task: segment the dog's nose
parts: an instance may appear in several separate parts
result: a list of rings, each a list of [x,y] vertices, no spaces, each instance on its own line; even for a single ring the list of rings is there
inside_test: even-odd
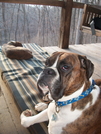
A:
[[[47,68],[42,71],[47,75],[55,75],[55,71],[51,68]]]

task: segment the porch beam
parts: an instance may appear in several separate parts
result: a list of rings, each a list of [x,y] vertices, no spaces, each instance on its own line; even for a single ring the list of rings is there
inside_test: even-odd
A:
[[[31,4],[42,5],[53,6],[64,7],[65,3],[64,1],[50,0],[0,0],[0,2],[10,3],[14,3],[19,4],[17,3],[22,4]]]
[[[82,8],[83,10],[84,6],[84,3],[77,2],[73,2],[73,8]]]

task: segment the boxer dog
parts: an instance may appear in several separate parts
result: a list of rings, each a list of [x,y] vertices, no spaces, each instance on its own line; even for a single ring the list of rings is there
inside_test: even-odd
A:
[[[99,86],[101,85],[101,80],[92,80],[92,75],[94,70],[94,66],[92,62],[84,56],[73,53],[61,52],[56,52],[46,60],[46,66],[42,73],[40,75],[38,79],[38,88],[40,92],[44,95],[48,94],[49,98],[53,101],[47,106],[49,107],[38,114],[34,116],[31,116],[31,111],[29,110],[24,111],[21,115],[21,123],[24,127],[28,127],[31,125],[49,120],[48,131],[49,134],[101,134],[101,91]]]

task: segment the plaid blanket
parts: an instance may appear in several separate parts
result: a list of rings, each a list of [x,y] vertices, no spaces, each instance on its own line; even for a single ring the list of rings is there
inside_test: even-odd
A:
[[[39,93],[37,89],[37,85],[36,84],[37,78],[39,74],[42,70],[44,66],[44,63],[45,59],[50,55],[41,48],[37,45],[33,43],[34,44],[23,44],[23,46],[29,49],[33,52],[33,58],[32,58],[28,60],[13,60],[9,59],[4,55],[2,51],[2,46],[0,49],[0,67],[2,79],[4,80],[6,85],[8,86],[11,91],[17,104],[21,111],[23,111],[27,109],[31,109],[33,111],[33,115],[37,114],[37,112],[34,108],[34,107],[37,103],[41,102],[41,99]],[[46,134],[47,132],[47,127],[46,123],[39,123],[41,124],[37,124],[33,125],[34,129],[34,134]]]

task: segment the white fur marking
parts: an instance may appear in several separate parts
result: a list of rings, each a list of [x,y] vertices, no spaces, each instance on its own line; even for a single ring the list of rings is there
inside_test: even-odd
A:
[[[21,119],[21,125],[25,126],[23,127],[28,127],[34,124],[46,121],[48,120],[47,109],[45,109],[45,110],[34,116],[31,116],[27,117],[23,114],[25,113],[23,112],[20,117]]]
[[[53,86],[54,88],[54,84],[58,79],[59,81],[59,76],[60,78],[59,73],[57,69],[57,64],[59,59],[59,55],[56,60],[52,66],[48,68],[50,68],[54,70],[56,74],[56,75],[52,81],[51,86]]]
[[[96,101],[100,92],[100,88],[96,85],[95,86],[94,85],[95,89],[93,89],[91,93],[93,97],[92,106]]]
[[[52,66],[50,67],[52,68],[56,68],[58,60],[59,60],[59,55],[56,60]]]
[[[49,105],[43,102],[41,102],[36,105],[35,106],[35,110],[40,111],[41,111],[45,110],[48,106]]]
[[[51,103],[49,106],[48,110],[49,122],[48,128],[49,130],[49,134],[57,134],[55,133],[60,134],[61,134],[62,130],[62,128],[66,126],[66,124],[70,123],[76,120],[82,113],[82,111],[78,110],[71,111],[71,104],[66,106],[62,107],[61,108],[59,112],[60,113],[56,113],[55,108],[55,103]],[[52,116],[55,112],[57,115],[57,121],[52,121]]]

